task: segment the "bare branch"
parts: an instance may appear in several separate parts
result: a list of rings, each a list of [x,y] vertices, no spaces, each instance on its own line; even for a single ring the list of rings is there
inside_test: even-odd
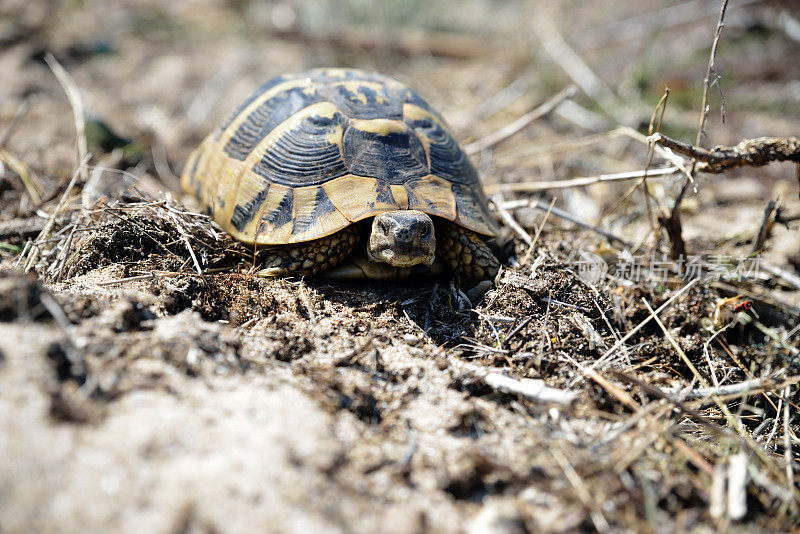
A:
[[[503,393],[520,395],[531,401],[543,403],[551,403],[565,405],[570,405],[578,395],[576,391],[553,388],[546,385],[543,380],[522,378],[518,379],[504,375],[474,364],[458,362],[451,360],[451,364],[482,380],[485,384],[495,390]]]
[[[711,149],[706,149],[696,145],[689,145],[658,133],[650,137],[654,142],[699,161],[695,168],[696,171],[707,173],[721,173],[733,168],[746,166],[755,167],[764,166],[775,161],[788,161],[800,164],[800,139],[793,137],[764,137],[744,140],[735,146],[716,146]]]
[[[724,24],[723,21],[728,4],[728,0],[723,0],[720,11],[719,17],[712,44],[710,56],[704,81],[700,121],[696,140],[696,144],[700,145],[705,132],[705,127],[709,110],[708,99],[708,89],[712,82],[716,82],[717,76],[715,70],[715,58],[718,44]],[[711,79],[713,74],[714,80]]]
[[[571,85],[567,87],[551,98],[539,106],[504,127],[481,139],[465,146],[465,150],[467,154],[472,155],[493,147],[517,133],[530,124],[541,118],[550,114],[562,103],[566,100],[574,96],[576,92],[576,87]]]

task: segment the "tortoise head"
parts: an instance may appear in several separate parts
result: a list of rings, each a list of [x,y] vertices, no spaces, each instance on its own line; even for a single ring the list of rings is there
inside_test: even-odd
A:
[[[395,267],[411,267],[417,265],[431,265],[434,260],[436,244],[433,221],[429,215],[415,210],[397,210],[380,213],[374,218],[367,246],[367,255],[371,261],[387,263]]]

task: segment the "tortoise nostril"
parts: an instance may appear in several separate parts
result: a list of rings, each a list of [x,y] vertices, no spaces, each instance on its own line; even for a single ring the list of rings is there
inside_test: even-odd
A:
[[[406,245],[412,243],[412,232],[405,228],[399,228],[394,230],[394,239],[397,244]]]

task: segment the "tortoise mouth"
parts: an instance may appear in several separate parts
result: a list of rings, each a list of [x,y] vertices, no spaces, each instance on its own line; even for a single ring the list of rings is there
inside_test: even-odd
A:
[[[430,266],[435,259],[434,254],[429,254],[422,251],[418,251],[414,253],[402,253],[395,250],[390,247],[386,247],[378,250],[367,250],[367,255],[371,261],[381,263],[386,263],[399,268],[406,268],[421,265]]]

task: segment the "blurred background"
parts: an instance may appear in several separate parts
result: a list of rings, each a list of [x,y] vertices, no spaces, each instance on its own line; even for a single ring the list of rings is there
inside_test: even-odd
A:
[[[407,82],[441,111],[462,143],[478,142],[529,112],[570,85],[578,86],[574,98],[494,146],[472,145],[472,156],[487,184],[508,183],[546,181],[643,169],[647,159],[647,145],[615,130],[622,125],[644,133],[665,87],[670,89],[662,132],[691,144],[697,135],[702,88],[721,2],[709,0],[675,1],[492,1],[354,0],[314,1],[183,0],[167,2],[140,0],[82,1],[4,0],[0,6],[0,123],[8,124],[23,106],[27,112],[5,144],[41,175],[45,186],[68,179],[75,164],[75,132],[67,99],[43,59],[49,51],[73,75],[88,113],[117,137],[88,132],[94,163],[116,146],[135,141],[144,159],[117,163],[135,175],[175,189],[185,157],[228,111],[264,81],[277,74],[321,66],[351,66],[383,72]],[[715,64],[705,145],[733,144],[746,137],[794,135],[800,131],[800,28],[796,6],[787,0],[738,0],[730,2]],[[766,200],[778,198],[790,209],[797,200],[793,166],[787,164],[730,172],[725,178],[702,176],[684,204],[686,237],[696,250],[753,233]],[[644,200],[625,183],[555,191],[560,207],[635,240],[643,240],[651,229],[644,215]],[[681,182],[680,175],[651,181],[652,194],[665,211]],[[797,261],[794,241],[777,239],[772,247],[778,261]],[[518,217],[527,225],[525,210]]]

